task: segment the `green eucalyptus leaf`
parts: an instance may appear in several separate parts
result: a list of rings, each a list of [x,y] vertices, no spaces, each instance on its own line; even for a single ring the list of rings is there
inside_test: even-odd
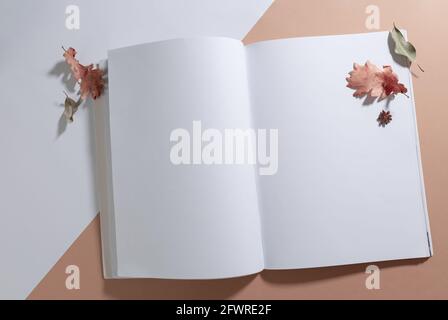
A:
[[[395,44],[395,50],[394,50],[396,54],[407,57],[407,58],[411,63],[415,61],[416,57],[416,50],[414,46],[409,42],[407,41],[399,29],[394,24],[394,28],[393,29],[390,33],[393,40]]]
[[[78,99],[78,101],[76,101],[71,98],[64,92],[66,96],[66,99],[64,105],[64,115],[67,121],[67,122],[72,123],[74,120],[74,115],[78,110],[78,108],[81,103],[81,99]]]

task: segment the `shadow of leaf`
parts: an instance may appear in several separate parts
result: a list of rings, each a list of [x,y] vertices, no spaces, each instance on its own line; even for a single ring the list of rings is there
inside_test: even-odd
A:
[[[67,122],[66,118],[64,114],[61,114],[61,115],[58,122],[57,133],[57,137],[59,137],[66,131],[67,127]]]
[[[75,93],[75,89],[77,82],[75,78],[72,75],[70,68],[65,61],[58,61],[52,68],[48,73],[49,76],[60,78],[62,83],[67,91],[74,93]]]
[[[61,60],[54,65],[48,73],[48,76],[53,77],[60,78],[61,82],[64,87],[64,91],[72,93],[76,92],[75,88],[77,83],[76,79],[72,75],[71,70],[65,61]],[[67,122],[63,113],[62,113],[57,124],[57,139],[66,131],[67,127]],[[64,107],[64,104],[58,104],[58,107]]]
[[[53,77],[60,78],[62,83],[67,91],[74,93],[75,93],[75,89],[77,81],[76,80],[73,76],[69,66],[68,65],[65,61],[60,61],[54,65],[48,73],[48,75]]]
[[[388,97],[387,96],[386,103],[384,109],[387,110],[391,109],[390,108],[390,104],[392,100],[393,101],[395,98],[396,97],[392,95]]]
[[[369,95],[367,95],[364,100],[362,104],[363,106],[367,106],[371,105],[376,101],[377,97],[373,97]]]

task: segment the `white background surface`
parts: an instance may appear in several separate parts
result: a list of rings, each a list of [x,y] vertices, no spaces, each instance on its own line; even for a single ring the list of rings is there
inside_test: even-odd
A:
[[[88,108],[81,108],[76,117],[75,123],[62,132],[59,122],[63,109],[59,104],[65,99],[62,90],[67,90],[63,79],[64,67],[61,45],[74,47],[78,50],[81,63],[95,62],[105,58],[107,49],[167,38],[206,35],[225,36],[242,39],[270,4],[270,0],[219,0],[142,1],[95,0],[61,1],[1,0],[0,5],[0,86],[2,91],[0,98],[0,248],[1,255],[0,274],[0,298],[15,299],[25,298],[55,263],[98,212],[95,197],[93,139],[92,118]],[[71,4],[79,5],[81,10],[81,28],[78,32],[65,29],[65,7]]]

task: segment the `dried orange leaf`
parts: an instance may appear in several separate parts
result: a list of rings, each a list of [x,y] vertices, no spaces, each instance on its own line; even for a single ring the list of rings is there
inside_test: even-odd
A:
[[[94,99],[100,97],[104,90],[104,86],[103,71],[97,68],[94,68],[93,64],[86,66],[80,64],[78,60],[75,58],[77,53],[75,49],[70,47],[68,50],[64,50],[64,57],[67,63],[70,67],[74,77],[80,84],[81,98],[86,99],[90,95]]]
[[[93,65],[89,65],[86,70],[85,76],[82,78],[80,86],[81,96],[84,100],[89,95],[94,99],[100,97],[103,92],[104,88],[104,83],[103,74],[102,70],[93,68]]]
[[[407,89],[403,84],[399,83],[398,76],[395,74],[390,66],[385,66],[384,68],[383,66],[383,71],[379,76],[381,77],[383,84],[384,91],[381,97],[382,98],[386,97],[392,94],[402,93],[405,94],[407,93]]]
[[[382,95],[383,89],[382,85],[382,81],[378,75],[381,71],[381,70],[369,61],[367,61],[364,66],[355,63],[353,67],[353,71],[349,73],[350,77],[346,78],[347,82],[348,82],[347,87],[357,90],[352,94],[356,97],[362,97],[368,94],[373,97],[378,97]]]
[[[67,51],[63,48],[65,52],[64,53],[63,55],[67,63],[70,67],[73,75],[76,80],[79,81],[84,77],[86,71],[86,67],[80,64],[78,60],[75,57],[77,53],[75,49],[70,47]]]
[[[383,71],[369,61],[368,61],[362,66],[355,63],[353,69],[345,80],[348,82],[347,87],[356,90],[353,96],[358,97],[369,96],[375,98],[383,99],[393,94],[408,92],[404,85],[398,82],[398,76],[395,74],[390,66],[383,66]]]

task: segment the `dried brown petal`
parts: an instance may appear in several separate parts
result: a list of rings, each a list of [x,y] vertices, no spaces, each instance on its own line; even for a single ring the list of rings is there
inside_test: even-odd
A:
[[[385,127],[388,124],[392,121],[392,116],[390,113],[390,111],[385,111],[383,110],[379,115],[377,119],[379,126]]]

